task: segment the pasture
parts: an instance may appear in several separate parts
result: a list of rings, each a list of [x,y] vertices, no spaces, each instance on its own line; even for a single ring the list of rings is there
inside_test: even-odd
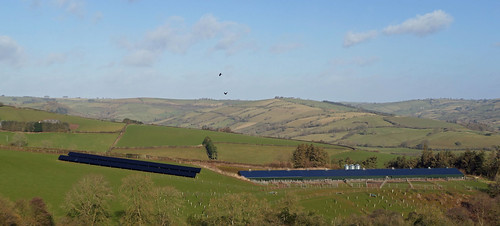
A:
[[[113,214],[116,221],[122,208],[119,199],[119,187],[123,177],[133,174],[141,174],[150,176],[157,186],[171,186],[183,192],[183,204],[179,218],[184,219],[193,214],[200,214],[211,198],[221,197],[227,194],[242,194],[247,193],[268,201],[271,206],[275,205],[278,201],[287,194],[295,196],[298,200],[300,207],[310,211],[314,211],[325,217],[328,223],[334,221],[336,217],[368,213],[376,209],[383,208],[401,212],[406,216],[409,212],[425,207],[446,208],[461,194],[474,194],[478,188],[483,188],[487,185],[480,181],[439,181],[440,188],[433,183],[423,182],[415,182],[416,189],[409,189],[409,184],[401,182],[387,183],[381,190],[375,186],[367,187],[363,181],[346,184],[341,182],[333,182],[322,184],[309,184],[299,183],[284,187],[276,184],[255,184],[215,173],[207,169],[203,169],[196,179],[157,174],[152,174],[127,170],[58,161],[58,155],[4,150],[0,150],[0,196],[6,197],[11,200],[28,199],[35,197],[42,197],[47,204],[49,211],[55,215],[56,220],[64,215],[64,210],[61,206],[64,201],[65,194],[70,190],[73,185],[85,175],[94,174],[102,175],[110,182],[115,198],[112,204]],[[372,198],[371,194],[377,195]]]
[[[219,157],[218,160],[236,163],[253,164],[267,164],[279,162],[286,162],[290,161],[292,154],[295,150],[297,146],[248,144],[230,143],[219,143],[215,142]],[[164,147],[152,148],[139,148],[121,149],[119,148],[113,149],[113,152],[128,154],[148,155],[173,158],[203,160],[209,160],[207,156],[205,148],[202,146],[162,146]],[[348,149],[343,149],[324,147],[324,149],[331,157],[350,150]]]
[[[56,119],[62,122],[66,122],[71,125],[72,124],[77,127],[75,131],[80,132],[113,132],[120,131],[125,124],[123,123],[118,123],[107,121],[103,121],[94,119],[90,119],[79,117],[53,113],[39,110],[23,108],[24,109],[20,109],[8,106],[3,106],[5,107],[0,107],[0,120],[6,120],[26,122],[32,121],[38,121],[48,119]]]
[[[303,141],[269,138],[230,133],[225,133],[206,130],[180,128],[174,127],[143,125],[130,125],[127,128],[125,133],[118,143],[116,147],[142,147],[165,146],[193,146],[200,145],[205,137],[208,136],[216,143],[236,143],[243,144],[266,145],[296,146],[302,143],[313,143]],[[347,148],[335,145],[321,144],[318,143],[317,146],[326,147],[342,150]]]

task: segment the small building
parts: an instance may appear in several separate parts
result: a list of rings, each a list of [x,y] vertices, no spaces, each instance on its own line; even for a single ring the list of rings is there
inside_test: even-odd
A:
[[[45,123],[56,124],[60,123],[60,120],[54,119],[47,119],[39,121],[39,123]]]

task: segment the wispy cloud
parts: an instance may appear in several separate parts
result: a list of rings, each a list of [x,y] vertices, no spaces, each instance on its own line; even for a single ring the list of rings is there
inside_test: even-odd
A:
[[[203,15],[192,27],[185,28],[183,18],[179,17],[174,17],[170,19],[163,25],[151,31],[147,32],[141,40],[134,43],[127,42],[122,40],[120,45],[127,46],[130,52],[123,58],[126,64],[137,66],[150,66],[165,52],[170,52],[176,54],[184,54],[194,45],[201,42],[209,40],[215,41],[215,44],[208,50],[209,52],[220,51],[224,52],[228,55],[233,54],[245,47],[241,41],[251,30],[245,25],[230,21],[220,21],[211,14]]]
[[[411,34],[416,35],[422,37],[442,30],[449,26],[454,20],[452,16],[441,10],[436,10],[432,12],[422,15],[418,15],[415,17],[407,20],[400,24],[396,25],[391,25],[385,28],[383,32],[388,35],[399,34]]]
[[[372,30],[370,31],[358,33],[355,33],[351,31],[347,32],[347,33],[344,37],[344,41],[343,46],[345,47],[349,47],[360,43],[374,38],[378,35],[378,32],[376,30]]]
[[[24,51],[22,47],[13,39],[7,36],[4,36],[0,35],[0,63],[4,63],[13,66],[18,66],[22,64],[25,57]]]
[[[417,15],[416,17],[408,19],[400,24],[394,25],[390,25],[386,27],[382,30],[383,34],[387,35],[404,34],[412,34],[421,37],[435,33],[440,31],[448,27],[454,20],[452,16],[441,10],[436,10],[432,12],[422,15]],[[349,47],[366,41],[377,37],[380,31],[374,30],[370,31],[357,33],[350,31],[344,36],[344,40],[343,47]]]
[[[500,42],[497,42],[495,43],[494,44],[495,47],[500,47]]]

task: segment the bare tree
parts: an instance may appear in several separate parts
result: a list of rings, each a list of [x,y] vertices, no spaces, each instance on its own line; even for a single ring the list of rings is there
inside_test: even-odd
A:
[[[63,205],[67,212],[66,214],[70,221],[75,224],[88,225],[94,225],[104,223],[108,221],[110,216],[110,212],[109,203],[112,197],[112,191],[108,183],[102,175],[88,175],[83,178],[76,184],[73,187],[66,195],[65,202]]]

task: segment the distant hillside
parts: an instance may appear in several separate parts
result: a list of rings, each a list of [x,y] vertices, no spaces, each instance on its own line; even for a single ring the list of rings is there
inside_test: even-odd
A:
[[[394,116],[405,109],[405,105],[391,112],[380,108],[369,108],[365,110],[363,105],[352,106],[340,103],[315,101],[289,98],[280,98],[252,101],[199,99],[201,100],[179,100],[144,98],[122,99],[57,99],[26,97],[0,97],[0,102],[10,105],[29,107],[68,114],[94,118],[121,121],[125,118],[142,121],[147,124],[152,124],[201,129],[231,131],[245,134],[334,143],[380,150],[388,149],[390,153],[397,151],[411,152],[416,148],[422,148],[425,143],[433,149],[448,150],[483,149],[494,149],[500,147],[500,135],[494,132],[471,130],[459,124],[419,117],[412,117]],[[492,112],[485,110],[493,115],[498,113],[498,106],[494,106]],[[406,106],[410,109],[416,108],[410,104]],[[486,101],[497,104],[497,100]]]
[[[423,100],[414,100],[401,102],[385,103],[347,103],[350,105],[370,110],[404,116],[408,116],[433,119],[458,123],[474,130],[487,130],[499,132],[500,130],[500,99],[482,100],[444,99],[427,99]]]

